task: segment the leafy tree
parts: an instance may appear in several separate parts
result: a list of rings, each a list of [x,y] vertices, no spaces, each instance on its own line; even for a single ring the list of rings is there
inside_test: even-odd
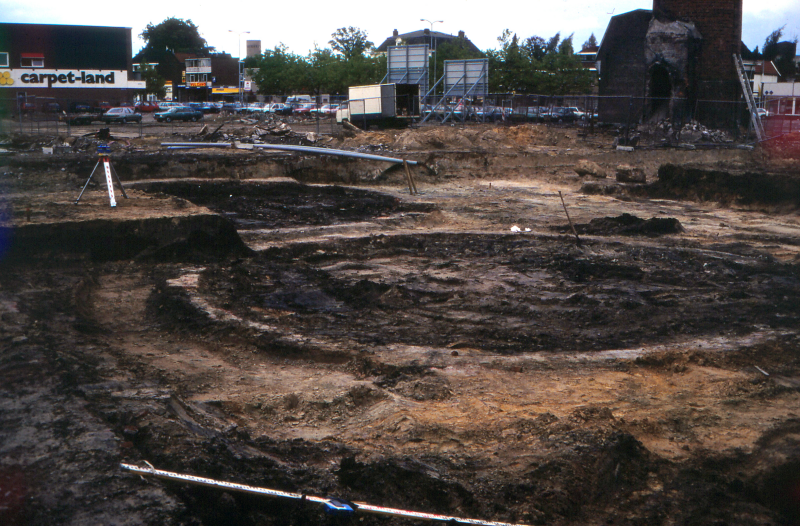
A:
[[[794,61],[794,56],[796,52],[797,38],[792,41],[787,41],[781,42],[785,26],[782,27],[772,32],[765,40],[762,53],[764,61],[773,61],[776,67],[781,75],[781,79],[784,80],[795,75],[797,67]],[[794,44],[792,53],[781,52],[781,46],[784,45],[790,46]]]
[[[762,53],[764,60],[771,61],[777,57],[778,53],[778,44],[782,36],[785,25],[770,33],[765,40]]]
[[[333,52],[338,53],[344,56],[345,60],[350,60],[359,57],[363,57],[366,52],[373,50],[374,44],[367,39],[367,33],[359,28],[350,26],[346,28],[340,28],[331,34],[332,38],[329,43]]]
[[[165,79],[159,75],[155,68],[148,64],[143,64],[140,69],[143,81],[145,79],[146,86],[145,90],[146,94],[154,94],[159,99],[163,99],[166,94],[165,84],[166,85]]]
[[[306,60],[309,66],[309,83],[312,92],[319,93],[323,92],[340,93],[346,91],[347,87],[344,84],[345,69],[341,57],[334,54],[330,48],[320,48],[315,46],[315,49],[311,52]]]
[[[531,60],[542,60],[548,51],[547,42],[541,37],[537,36],[533,36],[528,38],[523,42],[522,49]]]
[[[597,48],[598,47],[598,43],[596,38],[594,34],[592,33],[587,41],[583,43],[581,50],[582,51],[584,51]]]
[[[488,52],[490,60],[490,90],[497,92],[507,92],[552,95],[560,95],[572,93],[584,93],[590,90],[593,80],[592,73],[583,68],[578,56],[574,54],[572,35],[562,40],[559,32],[548,40],[538,36],[532,36],[522,41],[509,30],[505,30],[498,39],[501,49]]]
[[[206,40],[200,36],[199,29],[192,21],[171,17],[156,25],[149,23],[139,36],[146,42],[144,50],[147,54],[151,52],[161,53],[165,50],[176,52],[207,54],[215,49],[208,46]]]
[[[303,58],[290,52],[284,44],[279,44],[272,50],[267,50],[259,57],[255,61],[252,72],[254,80],[259,88],[259,93],[267,95],[280,94],[284,95],[308,90],[311,83],[309,75],[309,65]]]

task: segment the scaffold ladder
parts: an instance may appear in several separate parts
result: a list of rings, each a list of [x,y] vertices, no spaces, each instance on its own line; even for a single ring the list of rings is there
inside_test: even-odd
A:
[[[738,75],[748,107],[751,118],[751,122],[755,131],[758,142],[765,140],[765,133],[761,119],[758,113],[750,82],[746,75],[741,55],[737,54],[732,54]]]

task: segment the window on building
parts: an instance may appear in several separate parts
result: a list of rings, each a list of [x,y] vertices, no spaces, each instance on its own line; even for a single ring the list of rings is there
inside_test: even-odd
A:
[[[44,58],[42,54],[22,53],[21,58],[21,67],[37,68],[44,68]]]
[[[0,52],[0,67],[5,67],[5,68],[9,67],[9,54],[6,52]]]

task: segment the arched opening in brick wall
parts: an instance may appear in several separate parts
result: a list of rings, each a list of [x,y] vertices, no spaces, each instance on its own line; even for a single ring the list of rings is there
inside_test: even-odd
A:
[[[650,74],[648,90],[649,96],[649,113],[651,119],[660,120],[667,117],[669,112],[670,100],[672,96],[673,88],[672,82],[669,70],[662,64],[654,64],[650,69]]]

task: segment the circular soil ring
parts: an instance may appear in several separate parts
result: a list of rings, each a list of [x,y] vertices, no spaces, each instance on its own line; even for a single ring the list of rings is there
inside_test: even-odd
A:
[[[300,244],[266,251],[234,266],[208,268],[201,277],[199,293],[213,303],[235,312],[239,317],[297,333],[353,342],[366,348],[396,344],[434,347],[473,348],[488,352],[509,354],[536,351],[589,351],[630,348],[691,337],[747,334],[766,327],[789,328],[800,326],[800,305],[793,300],[800,292],[800,280],[795,266],[780,264],[758,254],[735,254],[732,246],[703,249],[635,246],[595,242],[583,253],[561,238],[517,235],[433,234],[417,236],[384,236]]]

